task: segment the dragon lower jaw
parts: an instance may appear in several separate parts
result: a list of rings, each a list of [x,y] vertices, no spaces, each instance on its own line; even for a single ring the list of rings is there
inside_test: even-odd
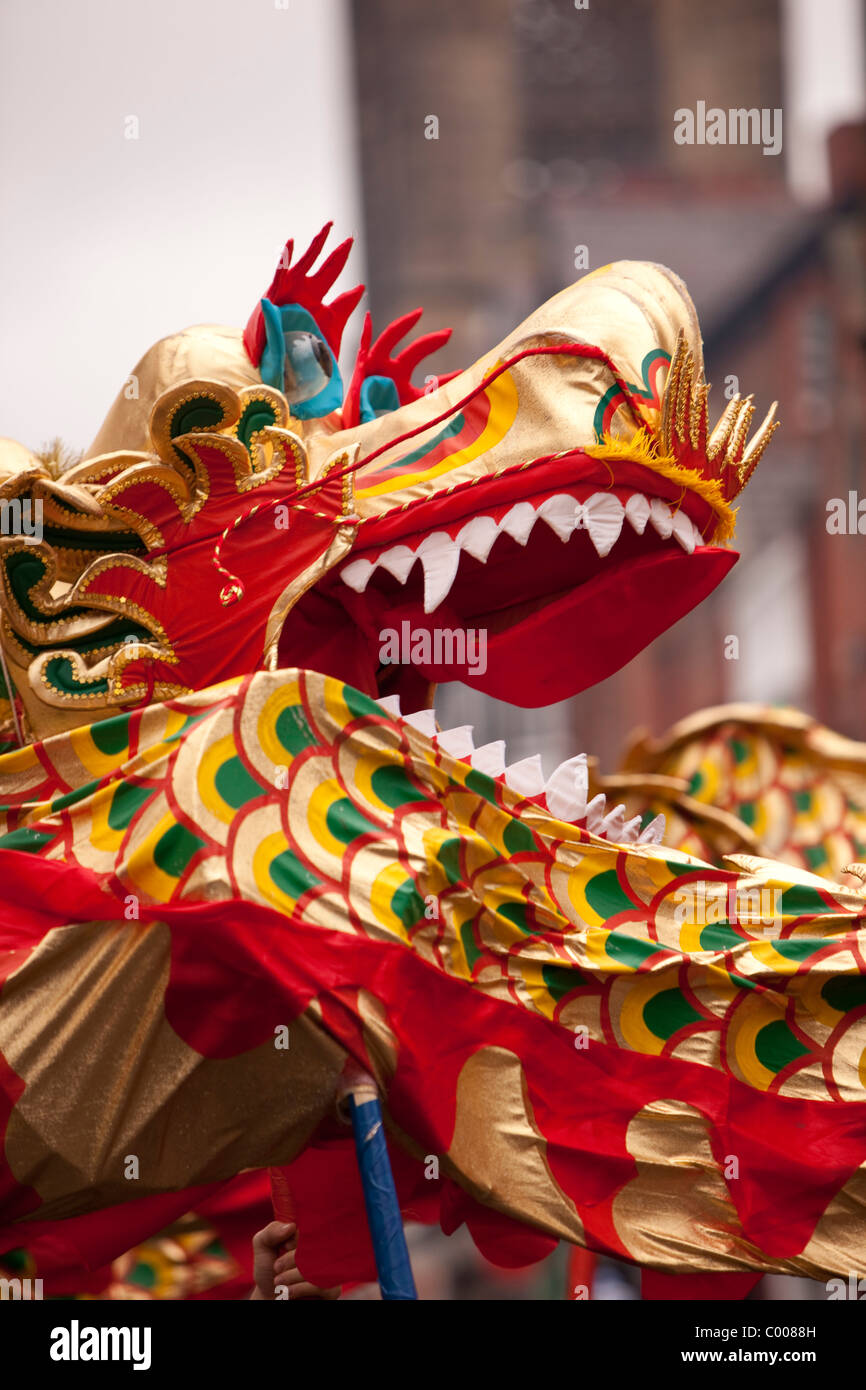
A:
[[[488,695],[529,709],[564,700],[616,673],[651,642],[699,604],[722,580],[739,557],[729,549],[700,547],[689,556],[672,550],[628,560],[557,596],[537,602],[516,615],[511,613],[501,630],[489,629],[486,673],[469,679]],[[424,672],[437,682],[456,678],[448,668],[429,668]]]

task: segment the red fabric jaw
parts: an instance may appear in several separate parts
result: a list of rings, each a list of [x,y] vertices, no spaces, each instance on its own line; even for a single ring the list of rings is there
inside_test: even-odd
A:
[[[736,552],[700,543],[690,555],[671,535],[663,540],[648,522],[640,532],[626,519],[610,552],[598,556],[584,529],[563,540],[542,521],[544,502],[564,493],[582,504],[598,493],[615,495],[623,506],[637,493],[689,518],[696,536],[713,534],[717,517],[709,502],[677,481],[638,462],[616,460],[613,465],[577,450],[415,500],[360,523],[356,544],[344,563],[328,574],[288,622],[281,643],[281,660],[296,660],[348,680],[374,696],[385,690],[414,698],[416,685],[462,680],[495,697],[532,709],[566,698],[611,675],[706,597],[736,562]],[[520,543],[500,532],[483,560],[464,549],[449,593],[426,613],[420,561],[399,580],[377,562],[395,545],[417,553],[433,532],[461,546],[460,533],[473,520],[485,518],[498,526],[515,504],[530,504],[538,519]],[[417,637],[439,657],[401,656],[402,668],[376,676],[385,632],[400,632],[403,654]],[[458,664],[451,642],[441,665],[443,647],[436,634],[461,632],[484,635],[486,658],[479,663],[476,637],[467,665]],[[340,574],[359,561],[373,567],[360,591]]]
[[[710,594],[740,558],[732,549],[699,545],[690,555],[673,539],[627,534],[606,557],[597,557],[584,531],[564,544],[541,522],[535,522],[539,533],[525,550],[506,538],[495,543],[504,549],[497,560],[494,547],[485,565],[463,561],[451,593],[434,611],[425,614],[419,563],[406,583],[373,575],[364,592],[356,593],[333,575],[325,580],[330,603],[317,609],[324,622],[346,623],[343,641],[324,646],[322,621],[313,625],[313,608],[300,604],[284,633],[286,659],[297,645],[305,645],[304,659],[337,664],[329,673],[361,684],[375,697],[377,657],[387,633],[396,633],[402,655],[386,685],[389,692],[413,694],[404,683],[462,681],[494,697],[531,709],[567,698],[612,675]],[[511,603],[502,602],[503,588],[511,589]],[[450,639],[461,632],[467,635],[463,645]],[[310,617],[305,630],[300,621],[305,612]]]
[[[722,580],[739,558],[737,551],[705,546],[690,555],[672,550],[602,571],[596,579],[545,605],[518,624],[488,639],[486,675],[470,679],[489,695],[529,708],[544,706],[576,694],[615,673],[659,635],[699,604]],[[424,671],[433,681],[455,679],[452,667],[448,672]]]
[[[675,545],[618,564],[609,556],[591,578],[548,600],[541,599],[508,626],[506,613],[499,624],[486,626],[484,618],[470,618],[466,624],[449,605],[425,615],[419,600],[389,610],[386,599],[373,615],[373,635],[378,624],[391,625],[398,634],[407,626],[414,642],[424,633],[430,634],[430,650],[436,651],[435,636],[445,630],[467,629],[486,633],[486,670],[479,665],[477,639],[464,666],[455,662],[449,649],[446,665],[414,661],[412,669],[428,682],[463,681],[487,694],[525,708],[536,708],[567,698],[612,675],[704,599],[718,585],[740,557],[735,550],[701,546],[689,555]],[[347,593],[347,598],[359,609],[366,596]]]

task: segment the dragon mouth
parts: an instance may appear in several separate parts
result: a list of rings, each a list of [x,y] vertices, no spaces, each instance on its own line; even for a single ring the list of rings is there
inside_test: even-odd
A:
[[[609,471],[583,456],[582,478],[530,493],[525,472],[520,497],[515,501],[513,481],[487,480],[470,492],[473,510],[438,497],[364,523],[350,559],[324,577],[290,615],[280,643],[295,655],[306,641],[315,643],[318,668],[348,680],[375,697],[399,692],[409,706],[428,702],[432,683],[460,680],[492,696],[529,708],[564,699],[611,675],[707,596],[737,561],[736,551],[703,543],[716,524],[712,509],[702,497],[638,463],[618,467],[618,479],[612,486]]]

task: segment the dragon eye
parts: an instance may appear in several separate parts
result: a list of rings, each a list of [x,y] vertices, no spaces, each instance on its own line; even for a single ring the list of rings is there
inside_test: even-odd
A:
[[[284,393],[291,404],[312,399],[325,387],[333,372],[332,360],[325,344],[317,335],[306,331],[294,330],[283,333],[286,352],[284,367]]]

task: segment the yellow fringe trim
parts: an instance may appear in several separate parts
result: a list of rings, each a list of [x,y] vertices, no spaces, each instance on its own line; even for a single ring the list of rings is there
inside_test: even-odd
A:
[[[681,485],[704,499],[716,513],[717,521],[710,543],[721,545],[731,540],[735,533],[737,509],[732,507],[725,497],[719,481],[708,479],[696,470],[682,467],[673,456],[660,455],[653,437],[642,427],[637,430],[630,440],[616,439],[606,433],[597,445],[584,449],[587,455],[607,461],[617,460],[637,463]]]

